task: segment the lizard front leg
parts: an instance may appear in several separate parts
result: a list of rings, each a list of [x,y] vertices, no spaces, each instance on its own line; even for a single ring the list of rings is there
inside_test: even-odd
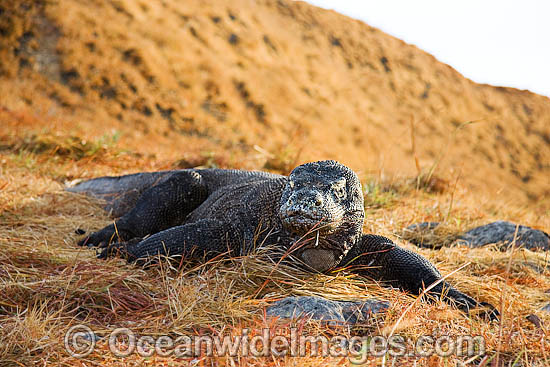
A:
[[[429,261],[420,255],[398,246],[386,237],[372,235],[363,235],[359,241],[354,245],[342,260],[338,266],[348,268],[354,272],[413,293],[418,294],[423,290],[441,279],[441,274]],[[460,309],[467,312],[473,308],[483,306],[491,308],[487,315],[490,319],[498,318],[498,313],[494,307],[486,303],[479,302],[451,286],[447,281],[441,281],[430,290],[429,294],[439,297],[443,294],[443,300],[456,305]]]
[[[117,254],[123,255],[130,262],[138,260],[143,260],[160,255],[165,256],[179,255],[187,259],[210,259],[221,254],[238,254],[243,241],[240,234],[231,224],[209,219],[204,219],[196,222],[170,228],[155,234],[141,241],[137,240],[112,244],[103,250],[98,257],[104,259]]]
[[[183,171],[172,176],[165,181],[146,190],[138,200],[134,208],[113,223],[79,241],[79,245],[106,247],[109,243],[127,241],[133,238],[142,238],[146,236],[183,223],[185,217],[205,200],[208,194],[208,190],[201,177],[197,172]]]

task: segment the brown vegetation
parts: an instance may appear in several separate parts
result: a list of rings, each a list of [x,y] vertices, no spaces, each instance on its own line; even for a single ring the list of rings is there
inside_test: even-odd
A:
[[[359,172],[367,192],[365,231],[386,235],[408,247],[398,236],[406,225],[420,221],[445,221],[442,241],[467,228],[494,219],[512,220],[548,231],[550,227],[550,99],[525,91],[475,84],[422,51],[358,21],[302,3],[283,0],[180,1],[102,0],[85,1],[5,0],[0,5],[0,365],[97,365],[128,362],[114,359],[104,344],[86,360],[71,359],[63,349],[63,334],[72,324],[85,323],[102,335],[117,326],[128,326],[145,334],[237,333],[244,327],[270,326],[283,333],[286,329],[263,320],[261,309],[272,301],[289,294],[320,294],[336,299],[377,296],[393,301],[389,313],[366,328],[386,335],[413,300],[409,296],[345,274],[310,276],[285,268],[275,270],[254,256],[198,267],[185,264],[183,269],[138,269],[119,260],[95,261],[92,251],[76,248],[75,228],[98,229],[109,221],[96,202],[60,191],[65,183],[75,178],[139,171],[199,166],[265,169],[283,173],[308,160],[336,158]],[[417,249],[447,274],[469,262],[467,267],[452,275],[450,281],[474,296],[497,305],[503,314],[502,322],[490,324],[466,316],[440,303],[415,305],[398,325],[399,334],[414,337],[424,334],[480,334],[486,338],[490,357],[473,361],[478,366],[517,361],[523,365],[549,365],[548,314],[538,310],[549,301],[548,255],[520,249],[511,252],[454,247],[441,251]],[[218,364],[325,365],[321,359],[259,359],[235,360],[220,358]],[[437,357],[419,362],[436,367],[454,361]],[[173,363],[177,360],[132,358],[144,364]],[[307,327],[316,332],[335,332],[310,322]],[[542,325],[525,319],[530,314],[542,319]]]

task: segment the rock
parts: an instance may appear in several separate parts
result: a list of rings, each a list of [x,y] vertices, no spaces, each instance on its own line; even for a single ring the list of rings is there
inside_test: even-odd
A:
[[[93,332],[89,333],[83,333],[82,338],[90,342],[97,342],[101,340],[102,338],[102,337]]]
[[[550,313],[550,303],[547,304],[541,308],[541,311],[548,312]]]
[[[411,225],[404,230],[403,237],[412,243],[420,247],[439,248],[446,245],[445,238],[450,238],[470,247],[480,247],[485,245],[494,243],[501,244],[501,249],[506,250],[511,246],[516,232],[516,224],[505,221],[497,221],[482,226],[476,227],[454,237],[451,235],[444,236],[436,234],[440,226],[438,222],[424,222]],[[550,249],[550,236],[545,232],[521,225],[519,225],[517,233],[516,242],[515,246],[530,249],[541,249],[546,250]]]
[[[536,315],[535,314],[531,314],[527,316],[526,319],[533,324],[539,329],[543,327],[543,323],[541,319]]]
[[[267,315],[287,319],[294,319],[306,317],[312,320],[327,321],[330,323],[343,324],[341,323],[354,324],[368,320],[371,314],[379,313],[383,312],[389,308],[390,302],[373,299],[357,301],[334,301],[314,296],[293,296],[287,297],[274,303],[267,308]]]
[[[504,250],[512,245],[516,231],[516,224],[505,221],[498,221],[489,224],[477,227],[466,232],[459,237],[459,241],[463,242],[470,247],[480,247],[488,244],[497,243],[501,243]],[[550,237],[547,233],[522,225],[518,226],[515,247],[524,247],[528,249],[541,249],[548,250],[550,247]]]
[[[439,222],[422,222],[420,223],[412,224],[403,230],[403,238],[420,247],[435,249],[438,249],[444,246],[449,245],[456,240],[456,236],[446,231],[446,228],[442,228]]]
[[[439,224],[439,222],[423,222],[419,223],[413,224],[407,227],[406,230],[412,231],[416,231],[420,230],[422,231],[435,229]]]
[[[533,261],[527,260],[525,260],[521,263],[534,271],[539,274],[544,274],[544,273],[549,271],[550,269],[550,263],[545,263],[547,264],[540,263]]]
[[[390,307],[390,303],[387,301],[383,301],[375,299],[369,299],[371,300],[355,301],[338,301],[342,308],[343,317],[346,322],[350,324],[354,324],[363,322],[368,320],[372,314],[383,313]]]

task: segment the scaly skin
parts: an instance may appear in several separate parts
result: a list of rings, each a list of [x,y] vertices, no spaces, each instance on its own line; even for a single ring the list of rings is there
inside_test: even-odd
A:
[[[387,238],[362,233],[364,214],[362,189],[357,175],[347,167],[335,161],[323,161],[309,163],[296,167],[288,177],[259,172],[213,169],[197,169],[148,173],[88,180],[68,190],[75,192],[83,192],[105,199],[109,210],[118,218],[114,223],[80,241],[79,245],[97,246],[104,249],[98,257],[106,258],[120,252],[130,261],[143,261],[159,255],[178,256],[205,260],[221,255],[245,255],[258,246],[268,247],[273,258],[285,257],[285,261],[308,270],[323,272],[343,267],[360,274],[416,294],[440,279],[441,275],[429,261],[417,254],[399,247]],[[462,293],[446,282],[442,282],[432,289],[431,294],[438,296],[466,311],[474,307],[485,305]],[[498,313],[491,305],[486,315],[495,319]]]

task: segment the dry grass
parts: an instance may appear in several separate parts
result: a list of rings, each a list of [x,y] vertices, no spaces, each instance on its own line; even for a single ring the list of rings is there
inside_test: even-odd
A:
[[[54,131],[94,141],[117,136],[121,144],[132,152],[172,161],[206,154],[233,166],[290,169],[295,163],[328,158],[336,159],[359,171],[415,176],[418,167],[426,169],[424,178],[431,178],[430,167],[436,162],[440,176],[453,180],[461,170],[461,182],[474,191],[503,196],[548,209],[550,165],[550,99],[528,92],[475,84],[430,55],[361,22],[298,2],[268,0],[192,1],[97,0],[90,2],[70,0],[26,0],[2,3],[0,64],[0,122],[10,124],[17,120],[20,129],[38,117]]]
[[[297,2],[277,1],[119,1],[27,0],[0,4],[0,220],[0,365],[189,365],[346,365],[346,359],[294,358],[218,358],[211,360],[131,356],[123,360],[115,358],[101,339],[95,352],[81,360],[70,357],[63,348],[63,335],[73,325],[84,323],[103,336],[121,325],[147,335],[187,335],[229,333],[237,335],[245,328],[269,327],[274,333],[288,334],[289,325],[264,318],[263,307],[286,295],[320,295],[335,299],[379,297],[393,303],[388,313],[357,329],[340,329],[313,322],[299,324],[305,333],[330,334],[396,333],[413,339],[421,335],[482,335],[487,342],[488,357],[471,361],[474,366],[550,365],[549,314],[538,310],[549,301],[548,254],[519,249],[502,253],[495,248],[471,249],[455,246],[439,251],[415,248],[447,274],[469,264],[449,277],[453,284],[480,300],[492,303],[502,311],[502,321],[492,324],[467,316],[441,303],[415,303],[397,324],[414,299],[408,295],[344,273],[313,276],[267,263],[257,255],[200,265],[183,263],[181,267],[136,268],[119,259],[97,261],[92,250],[77,248],[75,229],[97,230],[111,221],[94,200],[63,192],[64,183],[77,178],[193,166],[262,169],[285,173],[301,162],[334,157],[359,172],[367,194],[365,232],[386,235],[405,247],[414,248],[401,238],[403,227],[422,221],[443,222],[438,238],[444,243],[464,229],[498,219],[510,220],[548,231],[550,227],[549,197],[550,105],[548,98],[510,89],[476,85],[422,51],[359,22]],[[453,366],[457,357],[420,359],[417,365]],[[411,357],[395,365],[415,365]],[[382,359],[372,357],[369,365],[381,365]],[[461,127],[474,118],[477,123]]]
[[[87,324],[100,336],[106,335],[116,327],[129,327],[137,333],[152,335],[240,334],[245,327],[256,331],[266,326],[274,333],[288,335],[290,325],[264,318],[263,310],[269,303],[288,295],[316,295],[339,300],[376,297],[389,300],[393,303],[387,314],[371,320],[368,324],[351,329],[332,327],[313,322],[301,324],[303,332],[315,335],[363,335],[367,333],[387,335],[395,328],[394,333],[413,338],[423,335],[483,335],[487,343],[489,359],[472,361],[474,365],[494,365],[497,355],[502,366],[517,360],[518,365],[546,365],[550,348],[546,342],[550,317],[538,309],[549,301],[548,254],[528,251],[500,252],[496,248],[468,249],[456,246],[441,251],[414,249],[433,261],[445,275],[467,264],[465,268],[450,276],[450,281],[473,296],[498,306],[504,315],[499,323],[487,323],[474,317],[469,317],[439,302],[432,304],[417,302],[397,325],[400,317],[414,299],[396,290],[383,289],[373,282],[344,273],[314,276],[292,269],[267,263],[257,254],[241,258],[214,261],[207,265],[182,263],[178,267],[163,261],[161,266],[145,269],[125,264],[121,259],[95,260],[94,251],[77,247],[75,229],[95,230],[110,222],[98,203],[88,198],[62,191],[63,181],[78,176],[92,176],[106,172],[155,167],[155,161],[129,156],[121,160],[117,147],[105,146],[89,154],[59,154],[58,145],[72,151],[65,138],[46,136],[51,148],[37,150],[24,147],[14,138],[1,153],[2,175],[0,240],[2,248],[0,256],[0,288],[1,340],[0,359],[6,365],[95,365],[136,363],[145,365],[191,363],[192,359],[182,360],[159,356],[143,359],[135,354],[122,360],[110,354],[105,339],[99,340],[95,351],[83,360],[69,357],[63,346],[63,335],[72,325]],[[467,190],[458,184],[453,194],[455,204],[450,208],[451,191],[435,192],[417,187],[416,180],[398,179],[389,184],[372,177],[364,186],[368,189],[366,231],[388,235],[403,246],[412,247],[398,238],[403,226],[418,221],[443,221],[455,231],[496,218],[512,219],[547,229],[550,217],[533,218],[529,214],[492,201],[479,206]],[[242,358],[235,360],[221,357],[208,361],[217,365],[247,364],[252,365],[325,365],[328,361],[318,358]],[[420,359],[419,364],[435,366],[452,363],[455,357]],[[541,327],[529,322],[525,317],[535,314],[543,321]],[[381,358],[371,358],[370,363],[382,363]],[[337,364],[347,360],[334,358],[331,363]]]

